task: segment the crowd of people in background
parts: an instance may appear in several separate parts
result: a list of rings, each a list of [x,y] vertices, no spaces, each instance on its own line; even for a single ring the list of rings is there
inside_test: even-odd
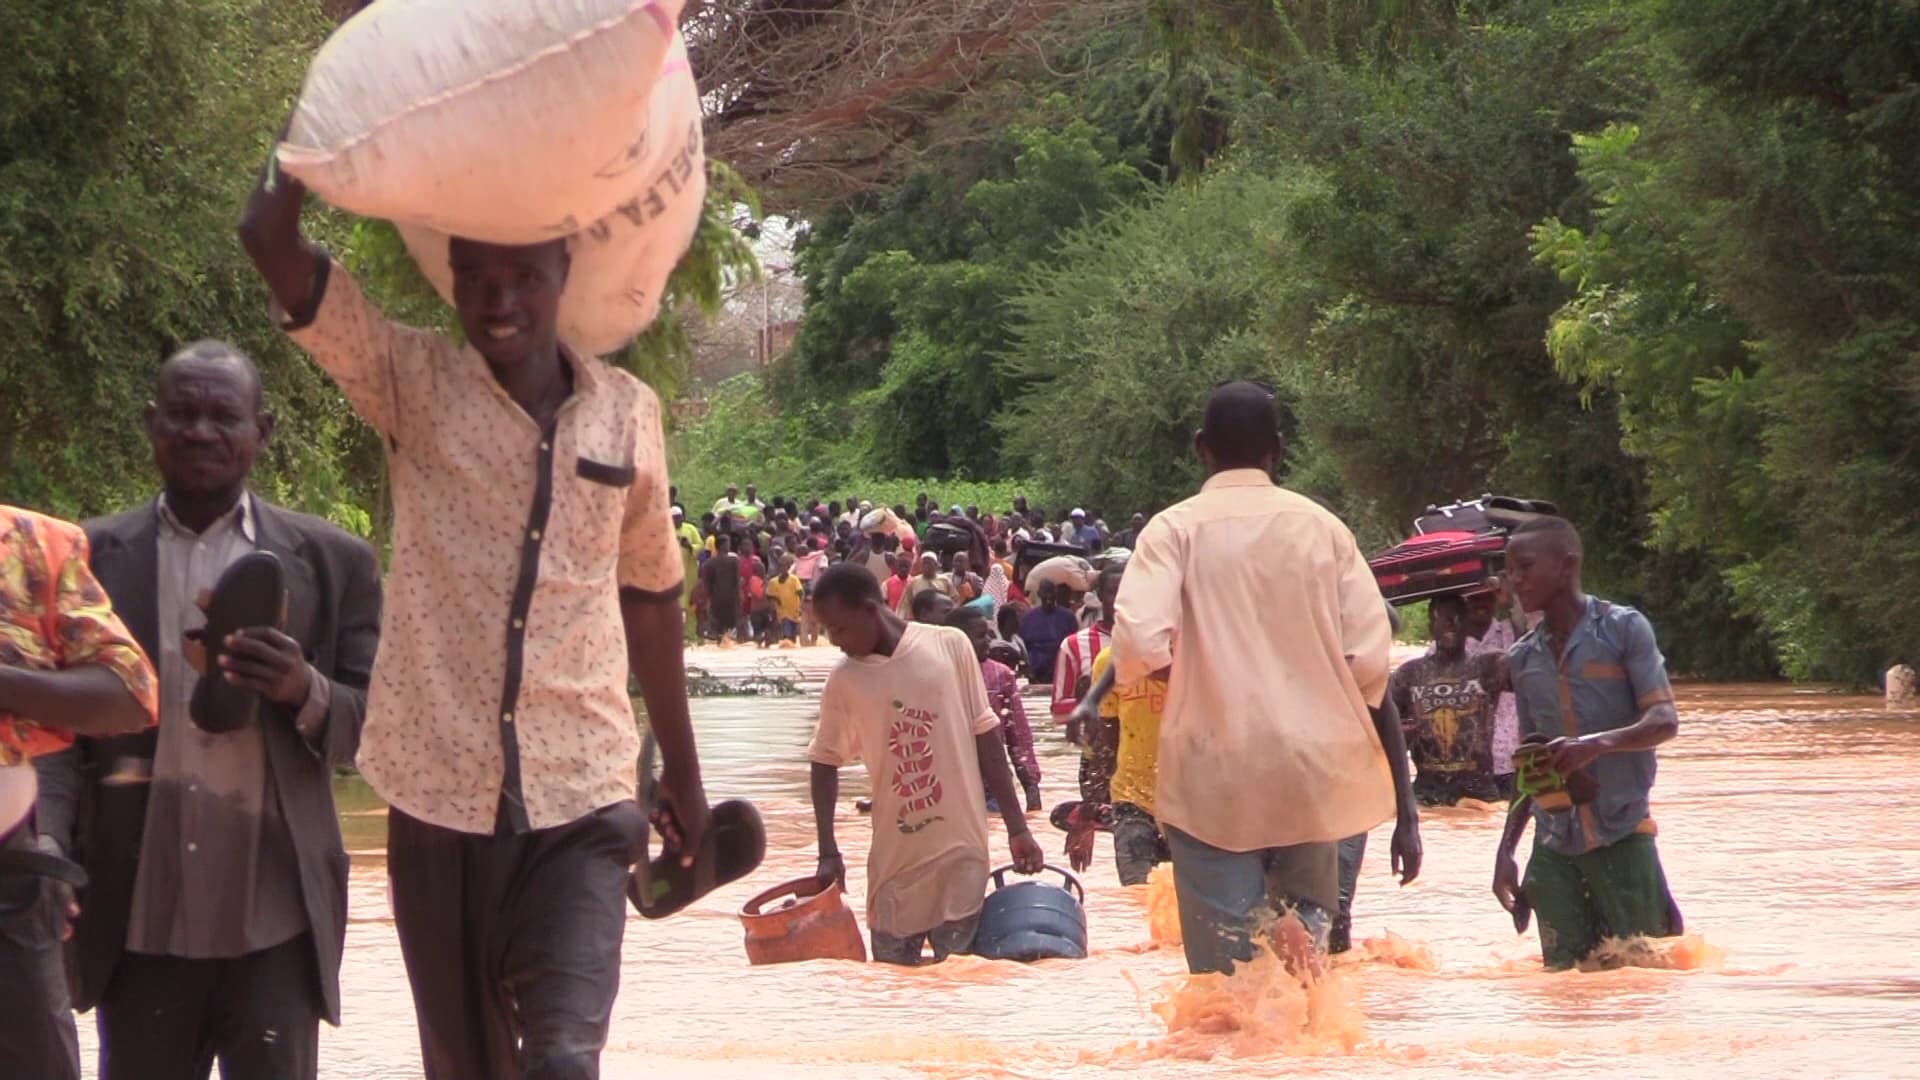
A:
[[[1091,560],[1110,561],[1106,553],[1129,551],[1146,519],[1137,512],[1117,531],[1098,514],[1080,508],[1062,509],[1050,523],[1047,511],[1016,496],[1012,507],[995,514],[976,505],[943,507],[935,497],[921,492],[910,509],[905,503],[883,508],[861,499],[802,501],[780,495],[762,501],[755,484],[729,485],[724,496],[696,516],[673,490],[672,509],[686,576],[687,641],[774,648],[816,644],[822,631],[811,607],[812,585],[827,567],[850,562],[866,567],[879,583],[889,609],[911,619],[921,603],[921,622],[942,622],[952,608],[973,603],[985,614],[991,640],[1014,653],[1013,670],[1025,670],[1035,682],[1052,685],[1061,644],[1102,621],[1098,595],[1060,585],[1027,592],[1015,569],[1024,549],[1041,544],[1050,555],[1072,549]],[[1071,685],[1054,699],[1054,711],[1063,717],[1072,707]],[[1082,673],[1092,662],[1084,642],[1074,664]]]

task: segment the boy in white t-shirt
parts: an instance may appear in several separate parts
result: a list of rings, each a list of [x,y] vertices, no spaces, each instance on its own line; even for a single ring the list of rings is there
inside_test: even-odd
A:
[[[971,643],[963,632],[946,627],[907,623],[887,608],[876,580],[856,564],[839,564],[822,572],[814,587],[814,609],[831,642],[847,655],[825,684],[817,732],[809,751],[812,768],[811,792],[820,846],[819,880],[845,882],[845,867],[833,833],[840,767],[862,758],[872,781],[874,834],[868,862],[867,918],[875,961],[909,965],[920,963],[924,944],[932,943],[935,960],[971,951],[990,869],[984,794],[990,792],[1003,810],[1013,864],[1023,874],[1041,870],[1044,854],[1026,825],[998,726]]]

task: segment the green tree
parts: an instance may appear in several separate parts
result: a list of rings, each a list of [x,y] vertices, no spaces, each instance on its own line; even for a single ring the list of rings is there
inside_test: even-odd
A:
[[[1535,234],[1536,249],[1579,291],[1557,316],[1550,341],[1563,370],[1586,386],[1617,393],[1630,448],[1647,462],[1660,540],[1714,556],[1741,607],[1761,620],[1790,673],[1864,680],[1891,659],[1920,655],[1920,475],[1911,458],[1920,430],[1920,259],[1908,239],[1920,223],[1920,153],[1910,136],[1920,118],[1920,13],[1905,3],[1711,2],[1638,4],[1617,50],[1656,74],[1637,125],[1599,129],[1579,146],[1579,162],[1597,208],[1588,228],[1549,219]]]
[[[1298,304],[1309,284],[1300,280],[1288,255],[1297,242],[1287,224],[1285,207],[1321,189],[1310,173],[1277,180],[1244,170],[1227,170],[1118,211],[1065,239],[1055,263],[1035,276],[1012,305],[1016,329],[1003,361],[1008,374],[1030,387],[997,425],[1010,453],[1063,490],[1126,513],[1160,507],[1193,492],[1201,472],[1190,447],[1202,403],[1214,382],[1235,376],[1277,379],[1285,364],[1281,340],[1262,332],[1274,305]]]
[[[0,197],[0,328],[9,346],[0,361],[0,485],[6,499],[73,516],[116,510],[153,488],[140,416],[160,361],[185,343],[205,336],[227,337],[257,359],[281,426],[257,478],[269,496],[364,529],[373,479],[351,468],[358,434],[337,394],[269,325],[262,292],[232,236],[236,210],[268,145],[273,117],[284,115],[311,50],[331,26],[316,4],[224,0],[166,3],[138,0],[107,6],[23,0],[0,7],[0,39],[8,43],[9,61],[0,67]]]
[[[1062,233],[1102,214],[1143,190],[1146,181],[1114,139],[1077,119],[1057,131],[1022,127],[1006,133],[986,174],[965,180],[929,169],[869,207],[843,209],[810,229],[795,256],[807,283],[807,317],[784,366],[786,395],[797,400],[844,400],[861,423],[849,450],[864,469],[903,475],[933,475],[957,472],[979,477],[998,477],[1005,467],[989,421],[1013,390],[993,361],[1006,342],[1005,305],[1030,267],[1045,258]]]
[[[231,340],[255,359],[280,424],[253,481],[267,496],[365,533],[376,532],[384,485],[379,448],[328,381],[267,320],[265,293],[233,236],[239,208],[300,85],[307,61],[335,24],[314,0],[278,4],[259,0],[133,0],[108,6],[23,0],[0,7],[0,35],[11,55],[0,76],[0,323],[9,347],[0,364],[0,497],[73,517],[118,509],[153,488],[140,418],[159,364],[182,345],[209,335]],[[669,279],[661,320],[619,359],[670,398],[685,379],[685,318],[718,304],[722,282],[757,270],[733,219],[753,205],[752,194],[722,166],[713,167],[706,209],[691,249]],[[451,321],[389,226],[319,210],[308,215],[317,238],[339,253],[395,318],[450,329]]]

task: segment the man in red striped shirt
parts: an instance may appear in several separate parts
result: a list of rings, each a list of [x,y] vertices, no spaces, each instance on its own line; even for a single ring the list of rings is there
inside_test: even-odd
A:
[[[1092,739],[1093,732],[1081,732],[1068,718],[1088,688],[1094,660],[1108,644],[1112,632],[1116,599],[1123,565],[1109,565],[1100,575],[1095,588],[1102,608],[1099,621],[1062,642],[1056,659],[1051,708],[1057,722],[1068,724],[1067,739],[1083,748],[1080,775],[1081,800],[1101,804],[1110,802],[1109,792],[1118,740],[1118,720],[1101,718],[1095,721],[1101,725],[1100,739]]]

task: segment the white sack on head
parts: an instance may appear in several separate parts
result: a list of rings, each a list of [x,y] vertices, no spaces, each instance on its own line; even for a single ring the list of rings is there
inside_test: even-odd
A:
[[[279,157],[280,164],[329,204],[351,212],[500,244],[527,244],[572,234],[607,215],[642,187],[631,174],[658,155],[657,135],[647,128],[647,103],[666,66],[683,0],[383,0],[346,21],[324,45],[311,65]]]
[[[1063,555],[1044,560],[1029,572],[1025,587],[1025,591],[1029,597],[1037,597],[1040,587],[1049,582],[1057,586],[1064,585],[1077,592],[1085,593],[1091,590],[1096,574],[1088,560],[1077,556]]]
[[[701,138],[698,92],[686,61],[683,43],[676,37],[666,72],[649,105],[647,151],[641,166],[630,174],[635,187],[613,212],[569,238],[571,265],[558,316],[560,339],[583,354],[604,355],[620,349],[655,319],[667,277],[685,251],[699,223],[706,189],[706,170]],[[398,228],[416,262],[441,296],[452,303],[452,278],[448,260],[448,233],[403,223]]]

